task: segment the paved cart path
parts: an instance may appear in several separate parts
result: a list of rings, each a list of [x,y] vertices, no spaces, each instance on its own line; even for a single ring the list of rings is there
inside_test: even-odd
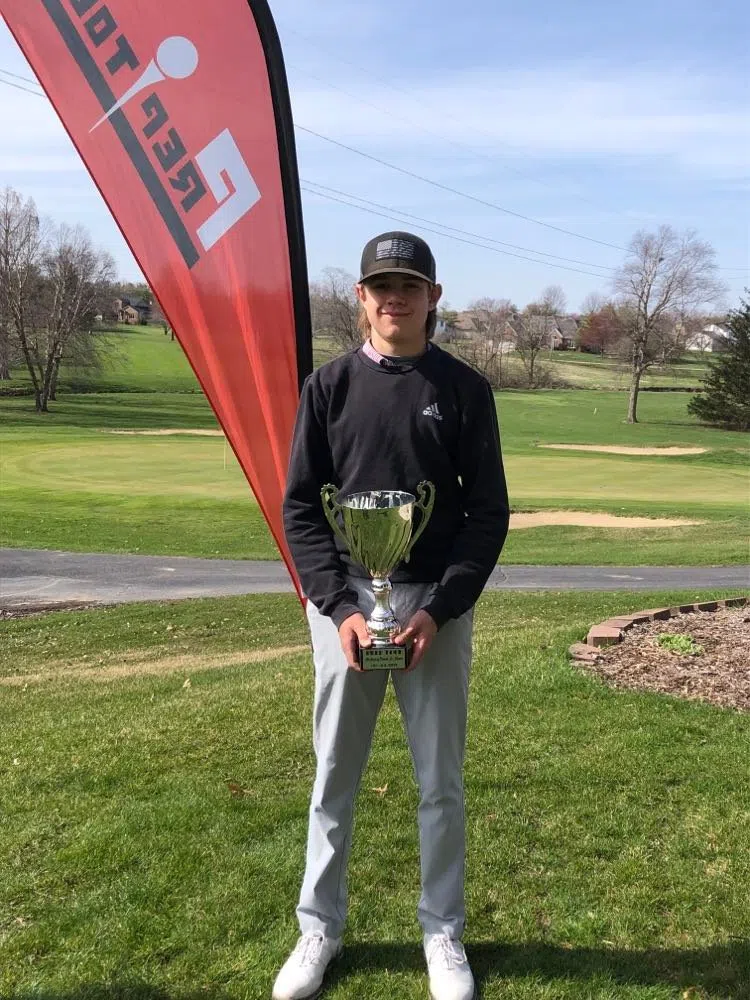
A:
[[[293,586],[282,562],[205,559],[178,557],[72,553],[49,550],[0,549],[0,606],[9,607],[31,603],[86,602],[118,603],[275,592],[292,592]],[[516,566],[503,564],[494,571],[488,583],[489,589],[524,590],[626,590],[750,588],[750,566],[708,567]]]

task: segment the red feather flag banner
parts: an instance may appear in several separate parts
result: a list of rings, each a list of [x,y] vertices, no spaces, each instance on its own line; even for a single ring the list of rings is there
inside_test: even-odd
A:
[[[27,58],[100,191],[183,348],[251,486],[296,585],[300,589],[284,539],[281,506],[299,390],[312,365],[312,342],[304,242],[292,118],[280,44],[266,0],[14,0],[0,0],[0,11]]]

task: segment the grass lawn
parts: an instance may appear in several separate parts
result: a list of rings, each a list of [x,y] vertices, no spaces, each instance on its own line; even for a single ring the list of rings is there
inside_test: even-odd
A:
[[[185,435],[148,436],[109,433],[114,430],[217,429],[216,421],[202,394],[152,393],[73,394],[61,397],[49,414],[37,415],[27,398],[0,398],[0,497],[3,509],[0,544],[14,546],[237,558],[277,558],[277,551],[242,474],[223,438]],[[747,561],[748,435],[702,427],[687,415],[682,394],[643,394],[640,424],[624,424],[625,395],[609,391],[528,392],[508,392],[497,396],[511,499],[514,510],[571,509],[651,516],[675,516],[707,522],[700,526],[636,531],[548,526],[512,532],[502,558],[506,563],[551,564],[729,564]],[[543,443],[645,446],[699,446],[709,449],[706,454],[686,456],[629,456],[543,449]]]
[[[59,393],[80,392],[120,393],[127,392],[202,392],[189,363],[178,341],[173,341],[157,326],[120,325],[115,332],[103,332],[97,336],[101,345],[102,371],[72,369],[65,365],[61,366],[58,384]],[[0,383],[2,387],[31,390],[31,381],[27,370],[21,366],[13,371],[14,378],[10,382]]]
[[[135,392],[201,393],[200,387],[189,363],[178,341],[170,339],[159,326],[121,325],[114,330],[100,333],[102,367],[100,371],[73,369],[65,365],[61,367],[58,385],[60,393],[112,393]],[[316,367],[340,353],[329,339],[322,338],[314,340],[313,359]],[[12,380],[0,383],[2,389],[31,391],[32,384],[27,370],[22,366],[14,369]]]
[[[313,768],[310,732],[312,677],[303,618],[294,597],[279,595],[126,606],[0,622],[0,642],[10,653],[0,671],[0,995],[6,998],[252,999],[268,997],[271,980],[297,934],[293,912],[302,872],[307,803]],[[618,612],[725,593],[487,594],[478,605],[467,764],[469,953],[485,1000],[740,1000],[749,996],[750,789],[741,762],[750,738],[750,716],[663,696],[613,691],[569,664],[565,649],[594,622]],[[345,956],[330,979],[330,1000],[416,1000],[427,996],[414,911],[418,896],[416,794],[394,699],[389,693],[360,795],[350,878],[351,907]]]
[[[574,387],[606,389],[625,389],[629,386],[630,376],[627,366],[613,358],[568,351],[555,351],[542,354],[543,363],[550,366],[554,374]],[[708,370],[707,358],[689,353],[673,365],[649,369],[642,380],[642,387],[665,386],[673,388],[698,386]],[[511,355],[511,364],[519,365],[518,359]]]
[[[173,341],[157,326],[135,326],[121,325],[114,331],[99,334],[102,347],[102,368],[99,372],[78,370],[62,365],[59,381],[60,392],[200,392],[197,381],[178,341]],[[625,389],[629,382],[629,374],[620,362],[613,358],[569,351],[542,352],[541,363],[551,366],[554,373],[573,387],[591,389]],[[688,353],[674,365],[649,370],[644,377],[642,386],[696,387],[706,373],[709,356],[702,356],[698,353]],[[320,337],[313,341],[313,363],[317,367],[341,352],[330,338]],[[14,378],[2,387],[31,390],[31,383],[27,371],[21,366],[13,372]],[[510,368],[520,368],[520,360],[511,354],[506,362]],[[443,345],[448,350],[456,354],[455,345]]]

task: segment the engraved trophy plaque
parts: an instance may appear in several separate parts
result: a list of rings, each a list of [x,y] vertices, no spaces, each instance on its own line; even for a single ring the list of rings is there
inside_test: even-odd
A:
[[[435,489],[431,482],[423,481],[417,487],[418,498],[409,492],[376,490],[342,496],[337,494],[337,488],[330,483],[322,488],[321,495],[324,511],[333,531],[344,541],[353,559],[362,565],[371,577],[375,604],[372,614],[367,621],[367,627],[373,645],[359,650],[360,666],[364,669],[403,669],[408,666],[410,650],[406,646],[393,643],[391,638],[402,629],[390,606],[391,585],[389,577],[399,562],[407,560],[414,545],[426,526],[434,507]],[[421,522],[414,528],[413,519],[415,509],[421,512]],[[336,517],[341,515],[341,525]]]

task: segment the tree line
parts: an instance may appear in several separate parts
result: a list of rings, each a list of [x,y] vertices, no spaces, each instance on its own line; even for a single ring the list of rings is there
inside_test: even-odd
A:
[[[14,189],[6,188],[0,195],[0,379],[10,379],[10,369],[20,356],[30,375],[37,411],[47,411],[49,401],[55,398],[60,367],[64,358],[86,368],[95,365],[97,346],[89,332],[115,277],[115,264],[110,254],[94,246],[88,232],[81,226],[56,225],[40,218],[31,199],[24,200]]]
[[[616,357],[630,374],[626,421],[637,423],[637,408],[642,378],[651,367],[671,365],[683,355],[690,340],[712,319],[727,325],[726,356],[714,361],[711,369],[734,362],[742,369],[742,331],[747,321],[747,305],[729,315],[724,311],[726,287],[719,278],[713,247],[691,230],[680,233],[665,224],[654,232],[638,231],[631,240],[624,261],[611,277],[611,296],[592,295],[584,302],[584,312],[577,318],[576,345],[581,349]],[[446,306],[438,310],[443,335],[452,340],[456,354],[487,377],[494,388],[544,388],[554,384],[553,370],[543,360],[549,350],[556,322],[565,313],[566,303],[563,290],[555,285],[545,288],[536,300],[519,309],[509,298],[481,298],[471,302],[460,318],[458,313]],[[329,268],[310,286],[314,333],[329,336],[340,350],[352,349],[362,341],[358,323],[359,305],[353,290],[355,279],[343,269]],[[732,380],[740,411],[750,406],[750,370]],[[712,409],[712,422],[728,423],[717,416],[728,413],[729,426],[740,426],[742,418],[722,407]],[[507,363],[510,351],[520,362],[520,366]],[[706,392],[716,390],[716,378],[706,384]],[[698,402],[692,412],[704,412]]]
[[[132,291],[153,304],[155,317],[166,332],[170,329],[148,285],[117,285],[112,255],[95,246],[83,226],[56,225],[39,217],[33,201],[8,188],[0,193],[0,380],[9,380],[13,366],[24,365],[28,370],[38,411],[45,412],[55,396],[61,363],[89,370],[99,368],[110,341],[96,335],[101,317],[110,314],[114,297]],[[610,298],[590,295],[578,320],[577,347],[618,357],[630,373],[627,420],[635,423],[642,376],[654,365],[668,365],[684,353],[687,339],[701,329],[711,311],[722,306],[726,288],[718,278],[714,249],[691,231],[680,233],[666,225],[651,233],[640,231],[633,237],[622,265],[613,274]],[[466,362],[485,375],[494,387],[542,388],[553,384],[552,369],[543,363],[554,327],[567,308],[563,290],[553,284],[521,310],[508,298],[479,298],[463,314],[469,328],[459,331],[459,314],[446,305],[439,312],[442,331],[455,337],[454,349]],[[691,411],[706,421],[749,429],[750,375],[747,358],[748,310],[745,302],[741,309],[720,316],[730,331],[725,357],[713,363],[702,400],[691,401]],[[342,269],[329,268],[309,287],[313,332],[330,338],[341,351],[360,345],[359,303],[354,292],[355,278]],[[508,364],[511,350],[521,364]]]
[[[82,226],[56,225],[50,220],[39,217],[33,200],[8,187],[0,192],[0,382],[11,379],[13,368],[25,367],[29,374],[37,411],[47,413],[49,402],[55,400],[60,369],[63,363],[72,368],[89,371],[101,370],[108,355],[115,350],[112,339],[97,335],[122,320],[115,310],[132,302],[147,303],[150,322],[157,322],[166,334],[173,333],[147,283],[118,283],[113,257],[106,251],[95,246],[87,230]]]

